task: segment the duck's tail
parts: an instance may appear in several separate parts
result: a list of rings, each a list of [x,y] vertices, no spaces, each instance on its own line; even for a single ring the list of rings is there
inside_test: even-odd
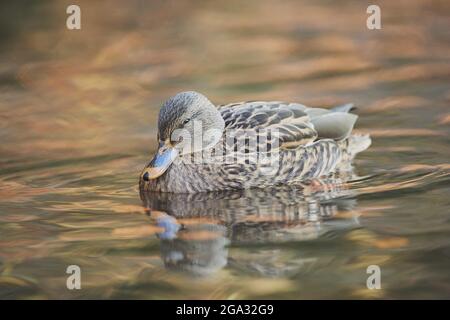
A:
[[[355,156],[359,153],[367,149],[371,144],[371,137],[367,134],[351,134],[347,139],[337,142],[340,146],[342,152],[342,156],[341,160],[342,164],[346,163],[350,165]]]
[[[314,108],[307,109],[306,111],[318,134],[318,139],[324,139],[326,138],[336,140],[342,140],[349,137],[358,118],[356,114],[349,113],[355,109],[354,105],[350,103],[350,104],[339,105],[330,109]]]
[[[371,137],[367,134],[351,134],[347,139],[343,140],[337,142],[341,151],[341,155],[340,162],[336,165],[335,171],[344,172],[353,172],[353,166],[352,162],[356,155],[361,152],[367,149],[371,144]]]
[[[371,137],[367,134],[356,134],[352,133],[353,127],[358,117],[356,115],[349,113],[357,109],[352,102],[347,104],[340,105],[330,108],[326,114],[319,116],[322,117],[328,115],[331,121],[330,121],[329,127],[334,128],[334,131],[342,131],[341,138],[332,137],[328,137],[337,140],[343,140],[344,145],[340,147],[350,156],[349,160],[353,159],[355,155],[367,149],[371,144]],[[313,118],[313,121],[320,122],[319,121]]]

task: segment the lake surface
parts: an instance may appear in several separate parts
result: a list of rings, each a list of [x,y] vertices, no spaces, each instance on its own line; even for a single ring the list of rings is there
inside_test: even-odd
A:
[[[182,1],[162,1],[77,1],[82,10],[82,30],[66,30],[65,2],[49,1],[33,4],[9,1],[0,7],[0,298],[30,299],[93,298],[188,299],[450,298],[450,153],[449,149],[450,99],[450,2],[442,1],[381,1],[382,30],[366,29],[366,3],[359,1],[282,1]],[[193,195],[138,194],[138,174],[156,149],[156,118],[160,105],[170,96],[184,90],[197,90],[218,104],[246,100],[284,100],[322,107],[354,101],[360,116],[355,130],[371,134],[373,146],[356,157],[353,176],[309,183],[300,188],[282,188]],[[381,290],[370,290],[366,288],[367,266],[378,265],[381,271]],[[81,290],[67,290],[68,265],[81,267]]]

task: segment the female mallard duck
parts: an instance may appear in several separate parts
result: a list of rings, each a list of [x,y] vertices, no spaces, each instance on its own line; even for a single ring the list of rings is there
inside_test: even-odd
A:
[[[202,94],[195,92],[182,92],[167,100],[160,110],[158,122],[158,134],[159,148],[154,157],[146,167],[140,177],[140,191],[149,191],[183,193],[190,193],[258,187],[297,183],[301,181],[322,177],[348,166],[355,154],[367,148],[370,144],[370,137],[350,135],[357,118],[351,111],[352,105],[344,105],[332,109],[310,108],[297,103],[267,102],[260,101],[236,103],[216,107]]]

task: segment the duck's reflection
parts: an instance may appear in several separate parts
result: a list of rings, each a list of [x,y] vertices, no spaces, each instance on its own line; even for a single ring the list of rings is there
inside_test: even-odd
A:
[[[162,231],[158,235],[161,241],[161,255],[167,269],[184,271],[198,275],[212,274],[226,266],[228,262],[228,248],[230,244],[236,247],[251,244],[269,245],[284,242],[294,242],[314,239],[329,231],[358,226],[357,216],[345,215],[345,218],[333,219],[339,212],[349,211],[353,212],[357,200],[351,199],[352,191],[346,188],[346,184],[341,180],[335,178],[326,180],[315,180],[298,186],[286,186],[269,189],[259,189],[192,194],[148,193],[141,192],[141,197],[150,214],[151,219]],[[261,269],[267,269],[260,265]]]

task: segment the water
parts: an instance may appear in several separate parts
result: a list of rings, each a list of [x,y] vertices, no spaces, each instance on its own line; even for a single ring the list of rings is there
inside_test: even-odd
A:
[[[65,30],[65,4],[54,1],[30,3],[10,2],[1,4],[0,87],[0,298],[193,298],[197,299],[281,298],[450,298],[449,106],[450,100],[450,3],[442,1],[382,1],[382,30],[368,31],[365,25],[367,4],[359,1],[334,2],[298,1],[251,1],[165,2],[118,1],[106,2],[77,1],[82,8],[82,31]],[[191,196],[138,195],[138,174],[155,149],[157,112],[161,103],[176,92],[191,89],[202,92],[216,103],[258,99],[295,101],[317,107],[353,101],[359,109],[358,131],[371,133],[373,145],[356,158],[354,178],[314,182],[299,189],[254,190]],[[82,268],[82,290],[66,289],[66,267],[75,264]],[[378,265],[381,269],[381,290],[366,289],[367,266]]]

